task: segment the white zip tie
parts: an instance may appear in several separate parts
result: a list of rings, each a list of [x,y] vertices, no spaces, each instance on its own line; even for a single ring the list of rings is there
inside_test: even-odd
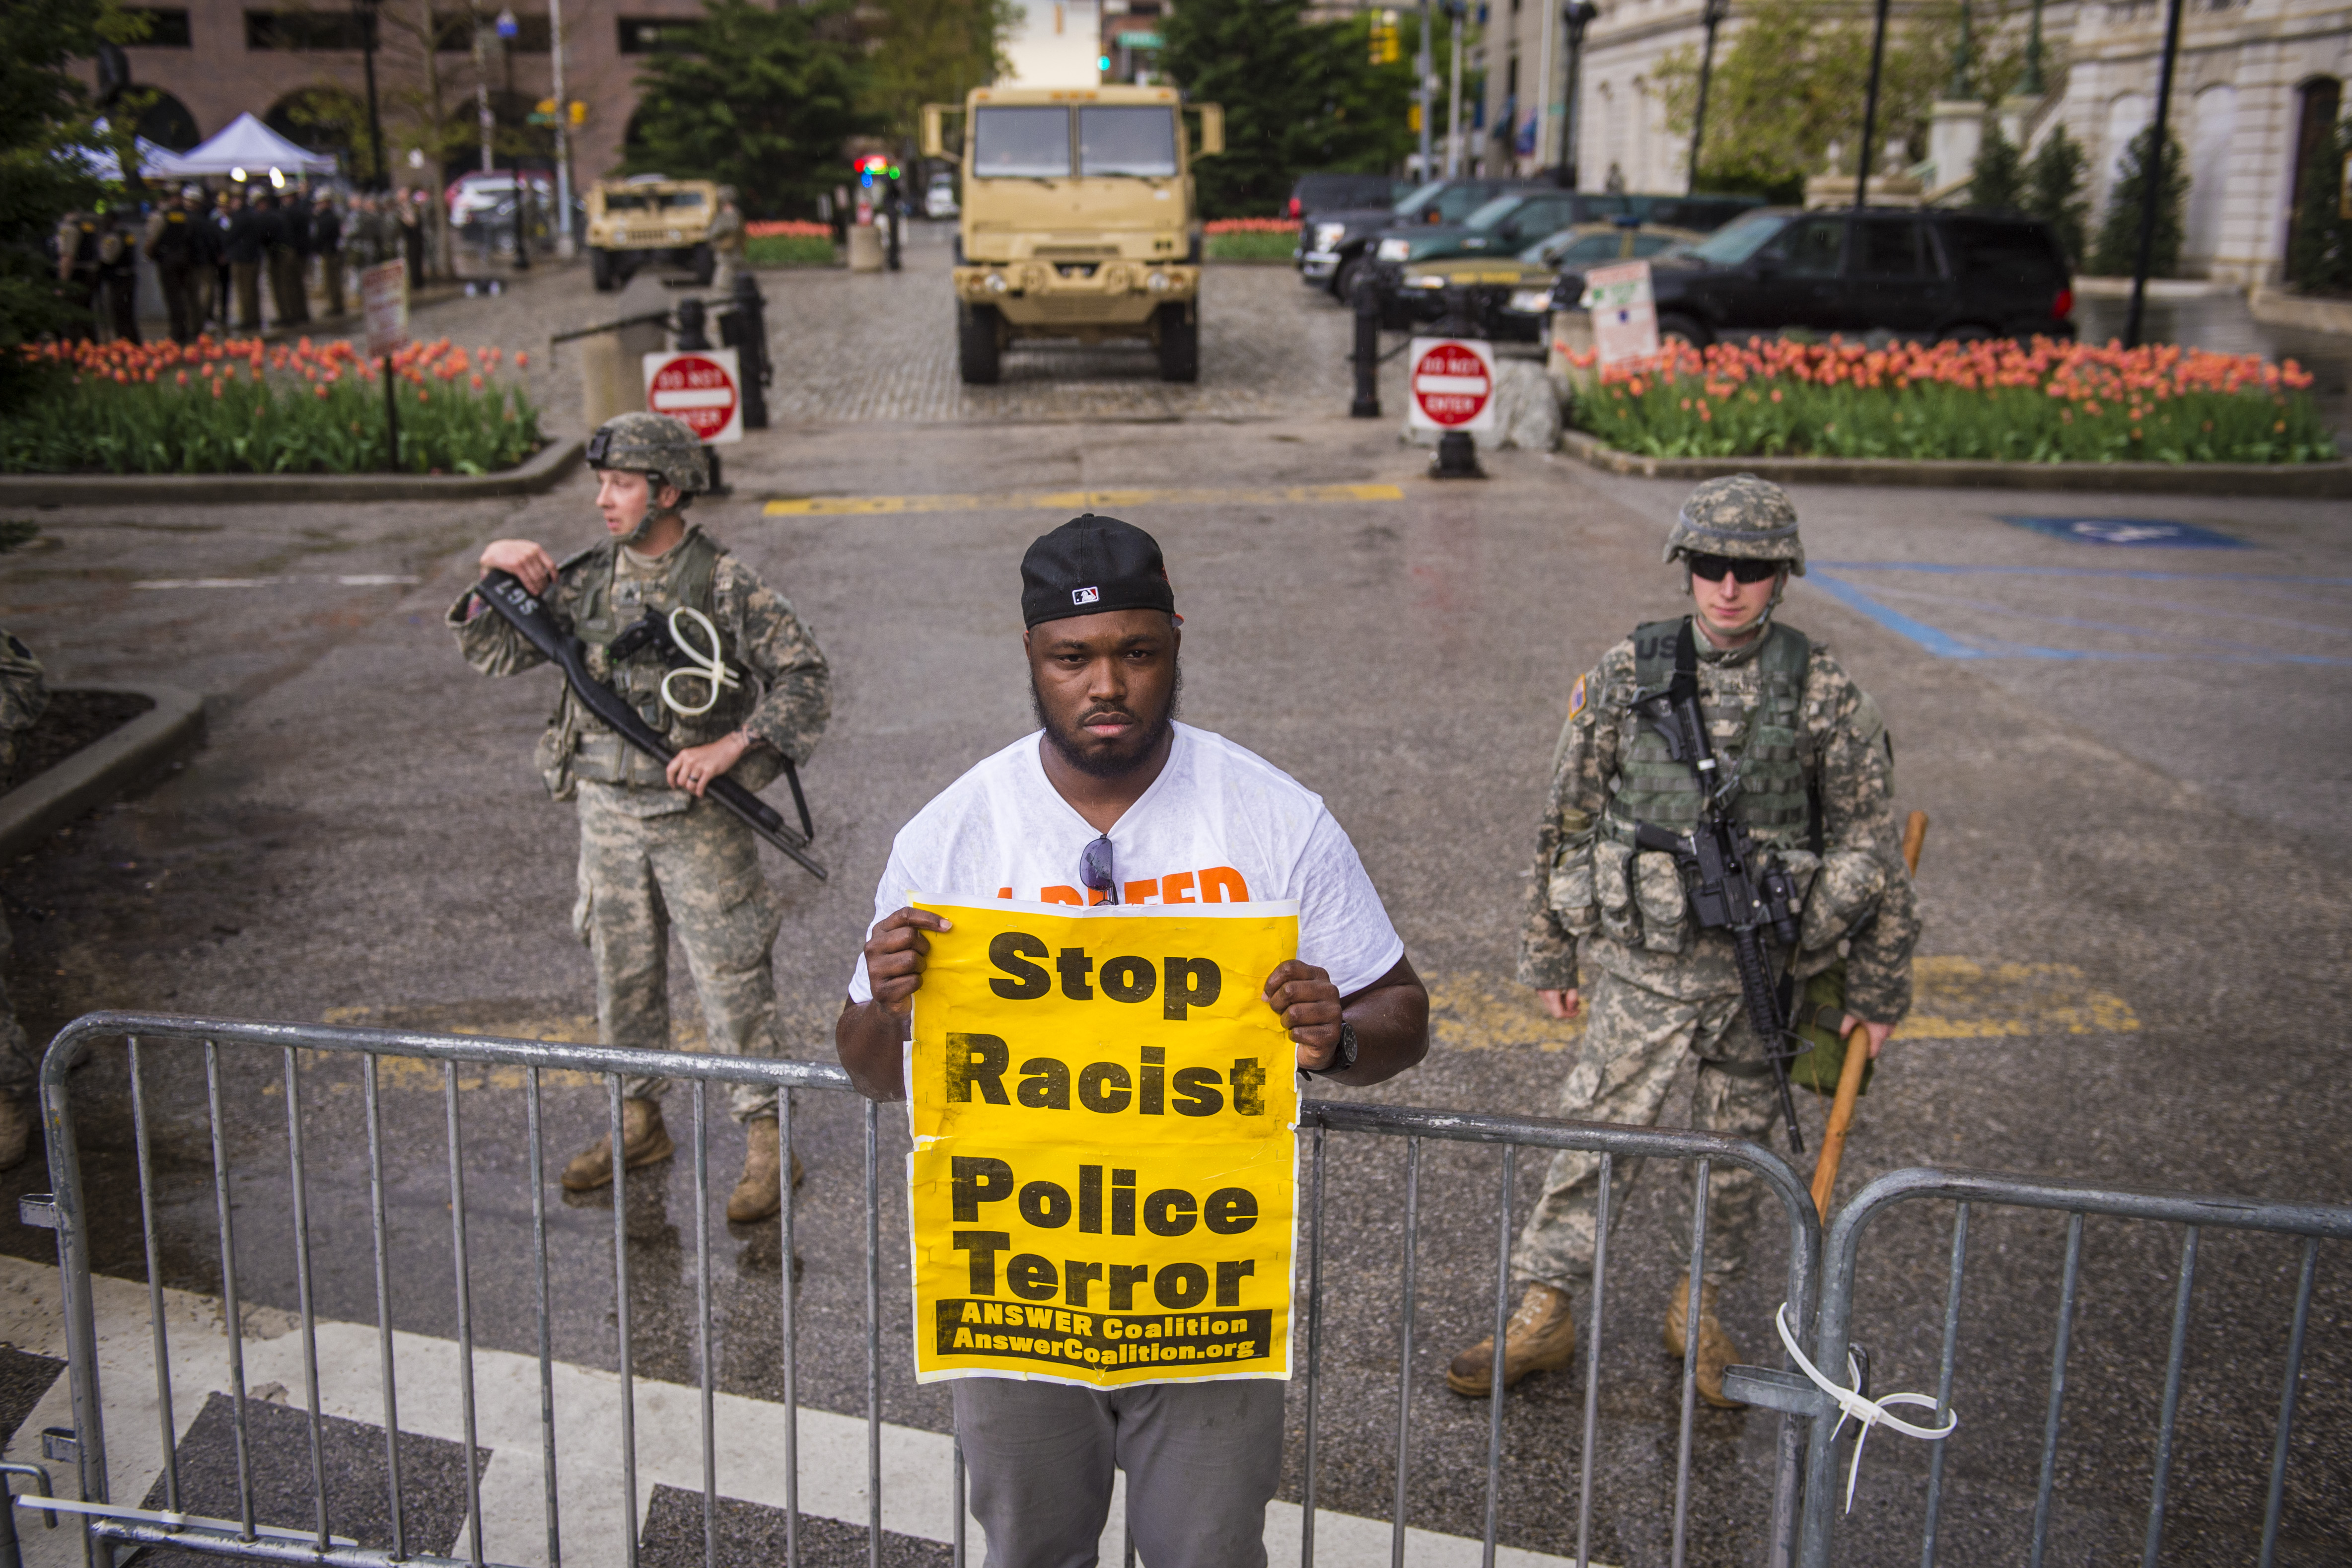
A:
[[[1859,1369],[1850,1355],[1847,1368],[1857,1388],[1842,1388],[1826,1378],[1799,1347],[1787,1321],[1788,1303],[1783,1302],[1776,1313],[1776,1327],[1785,1349],[1813,1384],[1836,1403],[1842,1415],[1830,1437],[1832,1444],[1848,1418],[1857,1421],[1859,1430],[1849,1474],[1845,1510],[1850,1514],[1866,1438],[1873,1426],[1883,1424],[1900,1433],[1921,1440],[1939,1441],[1948,1436],[1957,1426],[1957,1412],[1948,1412],[1946,1424],[1938,1430],[1918,1426],[1888,1414],[1885,1405],[1899,1405],[1936,1409],[1937,1400],[1916,1393],[1892,1394],[1874,1401],[1859,1394]]]
[[[672,638],[685,656],[695,662],[690,667],[671,670],[664,676],[659,691],[665,703],[682,717],[698,717],[714,708],[725,688],[740,685],[740,678],[726,665],[720,636],[713,622],[699,610],[688,605],[671,610],[667,622]],[[707,681],[710,694],[698,706],[689,706],[672,696],[670,683],[682,676]],[[709,650],[707,654],[688,642],[680,617],[687,617],[687,625],[699,627],[709,639]]]

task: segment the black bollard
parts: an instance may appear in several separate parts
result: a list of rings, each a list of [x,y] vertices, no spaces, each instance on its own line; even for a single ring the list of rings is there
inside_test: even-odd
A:
[[[730,308],[719,318],[722,344],[739,350],[742,426],[748,429],[768,429],[770,421],[764,393],[772,379],[761,299],[754,275],[748,268],[737,271]]]
[[[1381,414],[1377,380],[1380,348],[1380,311],[1374,281],[1369,268],[1360,268],[1355,286],[1353,306],[1355,317],[1354,364],[1356,380],[1354,398],[1349,412],[1354,418],[1379,418]]]
[[[718,448],[706,443],[702,447],[708,467],[710,489],[707,493],[716,497],[731,496],[731,489],[724,482],[720,452]]]
[[[676,310],[676,349],[682,352],[708,351],[712,347],[706,330],[706,307],[698,299],[688,298],[680,300]]]
[[[884,204],[887,220],[886,263],[887,269],[893,272],[902,270],[901,244],[901,226],[903,205],[899,192],[899,181],[894,177],[888,183],[888,194]]]

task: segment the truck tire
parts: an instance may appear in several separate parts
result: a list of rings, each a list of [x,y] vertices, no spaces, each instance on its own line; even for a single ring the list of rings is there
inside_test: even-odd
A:
[[[707,288],[714,281],[718,264],[712,245],[705,243],[694,247],[691,258],[694,278],[697,287]]]
[[[1193,383],[1198,381],[1199,358],[1198,319],[1181,304],[1170,304],[1160,307],[1156,342],[1160,380],[1176,383]]]
[[[960,375],[964,384],[994,385],[1002,376],[999,335],[999,312],[992,306],[976,304],[959,306],[958,320]]]
[[[592,280],[596,292],[611,292],[616,286],[612,254],[598,247],[590,252]]]

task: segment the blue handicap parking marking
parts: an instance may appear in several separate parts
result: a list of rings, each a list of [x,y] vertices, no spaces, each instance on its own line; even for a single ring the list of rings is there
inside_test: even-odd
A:
[[[2002,521],[2036,532],[2071,542],[2106,546],[2213,549],[2251,549],[2247,542],[2214,530],[2174,521],[2139,518],[2025,516],[2003,515]]]

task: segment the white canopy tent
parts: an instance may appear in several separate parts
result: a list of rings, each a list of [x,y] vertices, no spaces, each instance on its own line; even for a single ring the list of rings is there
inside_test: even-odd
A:
[[[337,171],[337,162],[332,156],[310,152],[278,134],[248,111],[242,113],[226,128],[188,153],[175,155],[176,173],[266,178],[273,169],[288,175],[299,174],[329,174]]]
[[[179,178],[194,174],[179,154],[142,135],[134,140],[142,176],[154,179]],[[71,153],[99,179],[120,182],[123,175],[116,154],[110,147],[75,147]],[[108,129],[104,119],[96,122],[100,131]]]

